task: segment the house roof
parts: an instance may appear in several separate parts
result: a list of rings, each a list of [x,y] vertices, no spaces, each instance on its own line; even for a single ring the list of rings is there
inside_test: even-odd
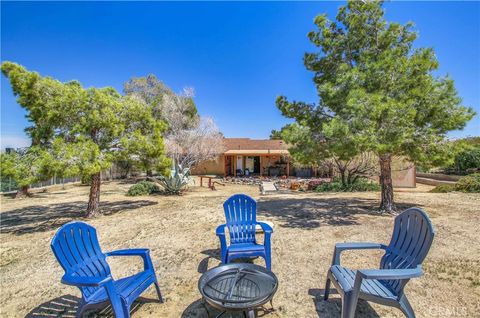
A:
[[[224,138],[226,150],[224,154],[282,154],[289,155],[288,147],[284,141],[280,140],[258,140],[247,138]]]

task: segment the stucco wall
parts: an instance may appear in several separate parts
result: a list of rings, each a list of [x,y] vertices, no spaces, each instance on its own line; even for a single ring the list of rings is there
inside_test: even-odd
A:
[[[392,171],[392,178],[393,186],[402,188],[403,187],[416,187],[416,179],[415,166],[412,166],[405,170],[396,171]]]
[[[224,171],[224,157],[222,156],[220,157],[219,157],[215,160],[210,160],[202,162],[196,166],[192,168],[191,173],[193,175],[222,175],[223,177]]]

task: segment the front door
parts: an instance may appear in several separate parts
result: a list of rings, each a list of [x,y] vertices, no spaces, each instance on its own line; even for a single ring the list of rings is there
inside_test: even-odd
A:
[[[260,171],[260,158],[259,156],[255,156],[254,159],[254,173],[258,173],[259,175]]]
[[[243,156],[237,156],[237,161],[236,168],[237,170],[240,169],[243,171]]]

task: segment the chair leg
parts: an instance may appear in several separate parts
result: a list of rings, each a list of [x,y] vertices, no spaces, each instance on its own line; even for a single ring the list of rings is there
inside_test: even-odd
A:
[[[224,265],[228,263],[228,252],[223,250],[221,252],[221,259],[222,265]]]
[[[324,294],[324,299],[325,301],[328,300],[330,292],[331,281],[330,278],[327,277],[325,289]]]
[[[155,280],[154,285],[157,293],[158,299],[159,297],[159,302],[162,303],[164,302],[164,300],[162,296],[160,288],[157,280]]]
[[[84,312],[86,308],[85,303],[84,305],[81,301],[78,306],[78,308],[76,314],[76,318],[82,318]]]
[[[108,282],[103,286],[106,288],[113,311],[116,318],[129,318],[130,316],[129,307],[125,302],[117,293],[114,285],[112,281]]]
[[[269,254],[268,253],[265,257],[266,268],[269,270],[271,270],[271,258]]]
[[[399,301],[400,306],[400,310],[403,312],[406,317],[411,318],[415,318],[415,314],[408,300],[404,294]]]
[[[354,318],[355,313],[357,305],[358,297],[355,293],[351,292],[347,292],[342,298],[342,318]]]

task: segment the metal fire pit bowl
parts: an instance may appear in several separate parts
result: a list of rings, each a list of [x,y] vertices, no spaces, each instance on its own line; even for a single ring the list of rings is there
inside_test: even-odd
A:
[[[217,309],[224,311],[216,317],[219,317],[226,312],[239,311],[243,311],[246,317],[255,317],[255,313],[254,309],[262,306],[267,302],[271,301],[278,287],[278,279],[272,272],[263,267],[254,264],[242,263],[233,263],[213,268],[202,275],[198,283],[198,288],[204,299],[208,304]]]

